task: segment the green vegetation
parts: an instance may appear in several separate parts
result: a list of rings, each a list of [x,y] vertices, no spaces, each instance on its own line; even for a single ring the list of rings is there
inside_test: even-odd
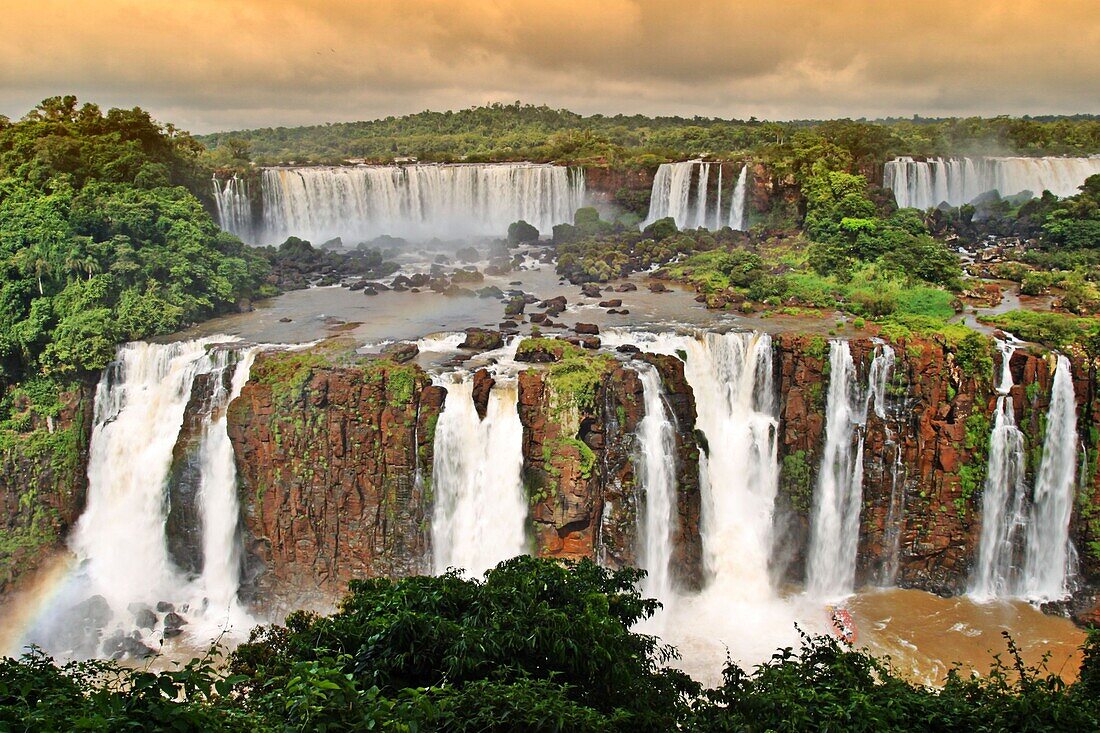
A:
[[[994,316],[981,317],[982,322],[1010,332],[1022,339],[1044,344],[1063,349],[1080,346],[1093,356],[1097,355],[1100,344],[1100,319],[1091,317],[1081,317],[1062,313],[1016,310]]]
[[[752,149],[786,163],[788,170],[798,172],[819,159],[859,164],[893,155],[1002,154],[1007,150],[1023,154],[1086,154],[1100,152],[1100,121],[1096,117],[905,119],[870,123],[847,120],[775,122],[696,118],[587,115],[516,102],[445,112],[431,112],[367,121],[292,128],[281,127],[218,133],[198,138],[209,147],[208,164],[235,168],[251,159],[263,164],[289,161],[336,162],[352,158],[386,163],[400,157],[414,156],[424,161],[557,161],[579,164],[648,165],[707,153],[716,156],[729,156]]]
[[[787,496],[792,508],[798,512],[808,515],[812,507],[813,481],[813,470],[808,460],[806,451],[800,450],[784,456],[780,469],[780,488],[782,493]]]
[[[1009,664],[995,657],[989,674],[978,678],[952,669],[941,691],[907,681],[885,661],[843,647],[833,639],[804,637],[801,649],[784,649],[750,673],[728,662],[721,685],[708,691],[667,664],[677,651],[630,629],[655,612],[658,602],[642,598],[635,589],[644,573],[630,569],[611,571],[586,560],[570,564],[521,556],[501,564],[477,581],[455,575],[354,581],[338,612],[328,617],[302,612],[291,613],[284,626],[261,627],[231,655],[226,669],[220,671],[209,656],[168,672],[127,669],[110,662],[81,662],[58,667],[40,653],[0,661],[0,728],[7,730],[199,730],[262,733],[278,731],[470,731],[684,732],[762,731],[1094,730],[1100,722],[1100,636],[1094,631],[1086,643],[1078,682],[1067,684],[1043,667],[1027,667],[1008,638]]]
[[[113,356],[117,342],[166,333],[234,306],[240,298],[260,295],[268,264],[234,237],[220,231],[193,192],[208,184],[197,157],[202,147],[184,133],[155,122],[141,109],[101,111],[93,104],[78,106],[75,97],[55,97],[45,101],[18,122],[0,124],[0,387],[37,374],[64,376],[102,369]]]

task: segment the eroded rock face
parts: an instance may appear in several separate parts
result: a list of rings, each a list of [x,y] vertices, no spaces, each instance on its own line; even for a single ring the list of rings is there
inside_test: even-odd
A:
[[[245,540],[245,590],[254,597],[284,608],[331,603],[353,578],[410,575],[430,569],[428,517],[430,513],[430,478],[434,429],[445,395],[418,367],[383,361],[351,366],[314,365],[297,354],[273,353],[258,356],[249,383],[229,410],[228,431],[236,451]]]
[[[30,410],[28,405],[17,400],[12,406],[12,414],[27,414],[25,429],[13,435],[10,444],[0,449],[0,539],[4,540],[0,548],[0,595],[12,590],[24,578],[32,575],[52,553],[63,546],[64,538],[83,510],[87,491],[87,453],[92,429],[94,385],[78,385],[61,396],[61,410],[51,421]]]
[[[525,482],[532,500],[531,515],[537,550],[541,556],[575,559],[590,556],[615,567],[637,565],[639,488],[636,471],[637,449],[635,433],[644,413],[642,385],[632,366],[610,362],[601,376],[591,397],[574,415],[562,415],[562,401],[546,371],[530,370],[520,374],[520,419],[524,427],[523,447]],[[699,588],[702,576],[699,520],[698,450],[694,438],[695,403],[684,378],[682,363],[673,357],[643,355],[660,370],[673,411],[682,428],[677,443],[680,474],[675,534],[676,554],[674,564],[676,581],[684,588]]]

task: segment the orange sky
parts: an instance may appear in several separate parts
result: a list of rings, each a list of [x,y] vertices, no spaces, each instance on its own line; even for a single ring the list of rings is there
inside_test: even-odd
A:
[[[17,118],[46,95],[70,92],[106,106],[141,106],[192,131],[359,119],[517,99],[585,112],[708,115],[773,118],[939,114],[1100,113],[1100,0],[678,0],[16,0],[3,0],[0,22],[0,113]]]

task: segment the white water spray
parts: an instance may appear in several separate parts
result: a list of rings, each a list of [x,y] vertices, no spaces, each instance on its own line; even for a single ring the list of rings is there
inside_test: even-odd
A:
[[[731,208],[729,218],[729,225],[732,229],[740,231],[746,230],[746,224],[745,207],[747,195],[747,186],[749,165],[747,164],[743,166],[736,182],[731,201]]]
[[[1073,570],[1074,552],[1069,536],[1069,525],[1073,507],[1077,453],[1076,406],[1070,361],[1063,355],[1058,355],[1047,418],[1047,427],[1042,460],[1037,476],[1033,502],[1028,522],[1027,545],[1021,593],[1031,601],[1060,600],[1069,594],[1067,582]]]
[[[435,498],[432,526],[434,570],[441,573],[451,567],[464,569],[470,576],[478,576],[502,561],[524,553],[527,504],[522,482],[522,428],[517,411],[518,387],[515,381],[499,380],[490,392],[485,418],[480,419],[474,404],[472,377],[466,372],[444,374],[440,379],[447,392],[445,404],[436,426],[434,450],[433,483]]]
[[[1027,488],[1025,482],[1025,441],[1023,433],[1016,427],[1014,408],[1010,393],[1014,383],[1009,363],[1016,347],[1009,341],[998,341],[1001,363],[1001,373],[997,388],[998,395],[993,428],[991,434],[982,508],[982,525],[976,571],[969,590],[970,596],[979,602],[1013,595],[1016,582],[1017,565],[1016,560],[1017,548],[1026,520],[1024,505]]]
[[[807,567],[807,592],[813,598],[832,599],[844,597],[854,591],[863,480],[863,453],[867,415],[870,403],[874,401],[876,414],[885,417],[885,385],[894,360],[893,350],[885,344],[877,345],[866,388],[859,384],[855,365],[848,341],[834,339],[830,344],[830,365],[829,388],[826,407],[826,436],[814,499],[811,535]]]
[[[664,403],[660,375],[655,367],[648,365],[637,370],[643,386],[645,414],[638,427],[638,457],[640,482],[644,498],[644,505],[640,514],[640,564],[648,573],[642,589],[646,597],[654,597],[667,603],[672,599],[673,584],[670,566],[673,553],[673,535],[675,523],[676,489],[676,429]]]
[[[1047,189],[1059,198],[1074,195],[1089,176],[1100,173],[1100,157],[996,157],[974,158],[933,158],[919,162],[908,156],[886,162],[884,173],[884,187],[893,190],[898,206],[925,209],[935,207],[944,202],[951,206],[960,206],[970,202],[982,193],[995,190],[1004,198],[1029,190],[1036,197]]]
[[[584,170],[541,164],[518,163],[390,166],[335,166],[266,168],[262,172],[263,221],[246,228],[233,216],[221,216],[222,228],[260,243],[276,243],[293,234],[317,244],[339,236],[352,243],[385,234],[414,239],[501,236],[512,222],[523,219],[547,235],[555,224],[572,222],[575,211],[585,204]],[[247,209],[229,200],[218,205],[219,213]]]

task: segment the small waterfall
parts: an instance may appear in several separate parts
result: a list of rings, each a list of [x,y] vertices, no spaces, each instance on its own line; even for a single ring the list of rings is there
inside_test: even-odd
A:
[[[716,201],[712,228],[717,231],[721,226],[721,216],[723,175],[722,170],[723,166],[719,163],[718,168],[718,177],[717,184]]]
[[[254,227],[247,181],[235,175],[227,179],[212,178],[213,196],[219,221],[222,228],[246,242],[254,241],[256,233]]]
[[[664,403],[660,375],[655,367],[648,365],[638,370],[643,389],[645,415],[638,426],[637,438],[640,485],[644,496],[643,508],[640,514],[640,541],[639,563],[648,573],[642,589],[646,597],[654,597],[666,603],[672,598],[673,584],[670,568],[673,551],[673,533],[676,504],[676,428]]]
[[[474,403],[472,377],[466,371],[442,375],[439,382],[448,389],[444,409],[436,425],[432,479],[435,501],[432,525],[433,563],[436,573],[452,567],[461,568],[475,577],[502,561],[523,553],[526,547],[525,526],[528,508],[522,481],[522,426],[517,411],[518,387],[515,381],[498,381],[491,390],[484,420],[480,419]]]
[[[712,209],[709,184],[712,163],[698,160],[693,160],[659,165],[651,190],[650,209],[645,221],[646,225],[665,217],[673,218],[678,228],[710,228],[717,231],[723,224],[722,205],[722,164],[717,162],[718,172],[717,188]],[[742,167],[731,196],[728,225],[735,230],[746,229],[745,205],[747,196],[748,164]],[[693,202],[692,197],[693,172],[695,180]]]
[[[1001,363],[1001,373],[997,386],[998,398],[990,440],[986,479],[983,492],[982,525],[976,571],[968,593],[979,602],[1012,595],[1016,584],[1017,551],[1026,519],[1024,504],[1027,488],[1025,482],[1025,442],[1023,433],[1016,427],[1013,403],[1010,394],[1013,384],[1009,360],[1016,349],[1010,341],[998,341]]]
[[[670,333],[633,333],[609,331],[602,335],[605,346],[633,343],[650,352],[677,355],[684,360],[686,378],[696,396],[697,428],[705,435],[708,448],[700,453],[700,481],[704,562],[714,596],[733,601],[759,601],[775,597],[769,573],[772,544],[772,522],[778,485],[777,426],[771,340],[767,333],[705,333],[687,336]]]
[[[692,171],[701,161],[686,161],[674,163],[663,164],[659,166],[652,185],[649,213],[644,224],[651,223],[663,218],[672,217],[678,228],[686,228],[693,220],[689,206]]]
[[[1047,418],[1047,427],[1041,464],[1038,472],[1027,532],[1027,546],[1022,583],[1022,594],[1030,600],[1039,601],[1060,600],[1070,593],[1067,582],[1072,573],[1075,557],[1069,534],[1069,524],[1073,507],[1077,453],[1076,406],[1070,361],[1063,355],[1058,355]]]
[[[890,443],[894,451],[891,466],[891,491],[884,529],[884,543],[887,550],[879,576],[879,586],[890,587],[895,585],[900,563],[901,540],[905,503],[904,467],[902,460],[902,446],[894,440]]]
[[[99,648],[105,632],[115,633],[106,643],[117,643],[141,625],[139,613],[149,613],[159,602],[168,602],[186,614],[189,634],[204,644],[224,629],[242,629],[252,622],[238,604],[239,556],[237,487],[233,451],[226,432],[226,409],[245,385],[256,350],[210,349],[220,337],[161,345],[137,342],[120,347],[116,361],[105,370],[96,391],[93,428],[89,451],[87,505],[69,540],[77,562],[60,600],[30,633],[30,639],[61,655],[71,657],[94,656],[107,651]],[[191,577],[174,564],[169,553],[166,531],[169,473],[195,378],[204,374],[216,376],[210,411],[201,427],[199,513],[203,560],[201,575]],[[232,368],[229,390],[223,388],[221,376]],[[148,634],[161,634],[162,627],[150,628]]]
[[[698,181],[696,193],[695,216],[694,228],[703,228],[707,227],[709,222],[707,214],[709,178],[711,163],[701,163],[699,166]]]
[[[523,219],[547,235],[555,224],[572,222],[575,211],[585,204],[584,170],[544,164],[517,163],[389,166],[368,165],[266,168],[261,173],[263,221],[246,230],[240,221],[244,211],[237,202],[241,188],[231,180],[215,192],[221,224],[225,229],[256,243],[278,243],[292,234],[318,244],[336,237],[365,241],[384,234],[413,239],[502,236],[510,223]]]
[[[834,340],[830,342],[830,376],[826,410],[826,435],[814,500],[811,537],[807,567],[807,591],[814,598],[836,598],[850,594],[854,589],[862,496],[864,439],[868,408],[874,400],[876,414],[885,417],[885,385],[894,361],[894,353],[888,345],[879,344],[870,368],[866,389],[858,383],[856,369],[848,341]]]
[[[729,225],[733,230],[742,231],[746,230],[746,219],[745,212],[748,187],[747,188],[749,166],[746,164],[742,168],[734,188],[729,219]]]
[[[962,206],[984,192],[996,190],[1003,198],[1028,191],[1037,196],[1047,189],[1060,198],[1073,195],[1089,176],[1100,173],[1100,156],[1072,158],[1047,157],[932,158],[922,161],[901,157],[886,163],[884,171],[884,187],[892,190],[899,207],[925,209],[935,207],[944,202],[951,206]]]
[[[240,577],[240,548],[238,538],[240,509],[237,491],[237,478],[234,450],[227,431],[227,413],[229,404],[238,397],[248,380],[252,364],[259,349],[251,346],[238,353],[228,394],[223,388],[215,398],[215,414],[204,424],[200,454],[202,481],[199,494],[203,529],[203,572],[200,581],[210,608],[231,610],[236,606]]]

